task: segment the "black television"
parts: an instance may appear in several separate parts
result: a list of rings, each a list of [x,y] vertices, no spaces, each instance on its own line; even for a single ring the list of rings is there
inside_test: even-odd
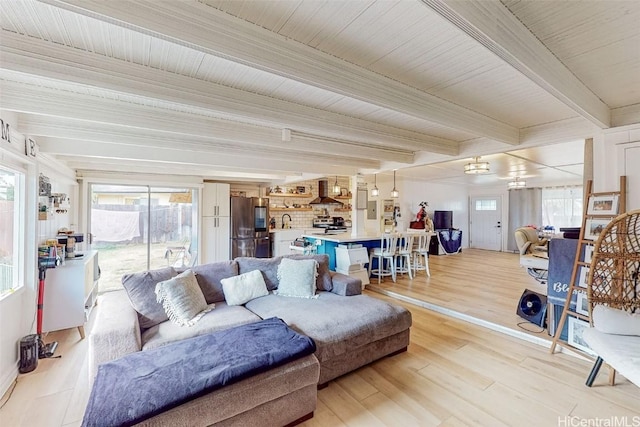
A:
[[[453,212],[451,211],[447,211],[435,210],[433,213],[433,221],[435,229],[449,229],[453,228],[452,224],[452,220]]]

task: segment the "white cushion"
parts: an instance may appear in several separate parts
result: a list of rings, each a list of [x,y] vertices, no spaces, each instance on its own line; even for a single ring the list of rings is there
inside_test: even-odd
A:
[[[634,384],[640,387],[640,337],[602,333],[594,328],[586,328],[583,333],[583,338],[590,348],[609,365]]]
[[[281,296],[305,298],[318,298],[315,294],[318,263],[314,259],[292,260],[294,259],[283,258],[278,268],[277,276],[279,281],[278,288],[274,293]]]
[[[157,298],[157,302],[161,303],[169,319],[173,322],[181,326],[192,326],[207,312],[211,310],[214,306],[208,306],[200,287],[192,271],[188,269],[182,273],[168,280],[157,283],[155,289],[155,293]]]
[[[640,336],[640,313],[631,314],[625,311],[601,305],[596,305],[593,309],[593,322],[595,329],[601,332],[611,334]]]
[[[260,270],[253,270],[246,273],[223,279],[221,281],[225,298],[228,305],[242,305],[255,298],[261,297],[269,294],[264,278]]]

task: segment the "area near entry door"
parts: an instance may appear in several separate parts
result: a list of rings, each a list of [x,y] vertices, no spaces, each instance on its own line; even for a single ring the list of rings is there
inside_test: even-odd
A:
[[[470,200],[470,237],[469,246],[473,248],[500,251],[502,250],[502,221],[501,196],[484,196],[482,197],[472,197]]]

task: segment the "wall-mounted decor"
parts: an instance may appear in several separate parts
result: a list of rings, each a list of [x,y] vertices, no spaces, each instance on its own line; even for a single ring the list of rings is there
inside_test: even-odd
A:
[[[607,219],[588,219],[585,224],[586,228],[584,234],[584,239],[589,240],[597,240],[600,234],[608,224],[611,221]]]
[[[609,215],[616,216],[618,213],[618,194],[608,194],[610,195],[593,196],[589,197],[587,213],[589,215]]]

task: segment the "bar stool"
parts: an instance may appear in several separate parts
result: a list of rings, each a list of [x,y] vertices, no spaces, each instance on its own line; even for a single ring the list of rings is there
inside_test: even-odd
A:
[[[414,235],[417,239],[417,244],[413,251],[413,269],[415,273],[419,270],[425,270],[428,277],[430,277],[429,262],[428,258],[429,250],[429,243],[433,233],[426,232],[414,233]]]
[[[381,281],[381,277],[386,276],[391,276],[393,281],[396,282],[396,270],[395,266],[397,243],[397,235],[392,233],[386,233],[381,236],[379,248],[372,248],[370,252],[369,263],[369,277],[372,274],[376,274],[378,278],[378,285]],[[378,268],[373,270],[372,266],[374,257],[378,259]],[[387,269],[384,268],[384,261],[387,260]]]
[[[408,273],[410,279],[413,279],[412,268],[411,256],[413,251],[414,237],[416,233],[406,232],[408,233],[401,233],[398,237],[398,246],[396,254],[396,262],[400,263],[396,267],[396,273]]]

